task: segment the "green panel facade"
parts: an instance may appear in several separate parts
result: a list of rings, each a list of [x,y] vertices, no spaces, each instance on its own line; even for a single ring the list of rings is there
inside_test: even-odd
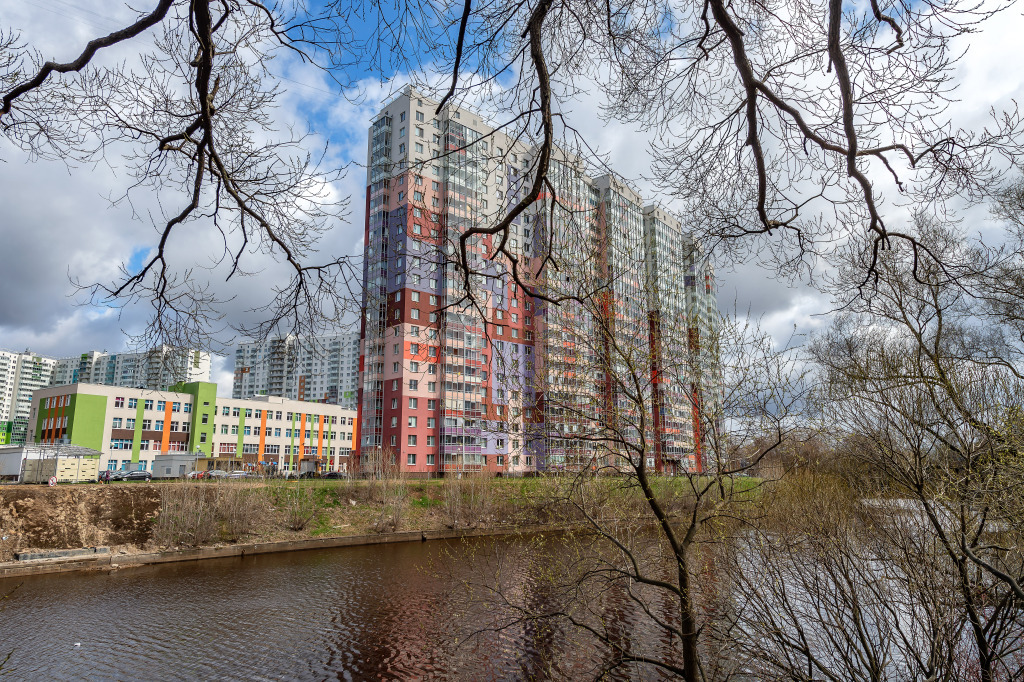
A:
[[[137,408],[132,446],[132,455],[131,459],[132,463],[138,463],[140,458],[142,434],[142,424],[145,414],[144,409],[145,401],[141,398],[137,400]]]
[[[242,457],[244,434],[245,421],[246,417],[244,408],[239,408],[239,416],[238,433],[236,455],[238,457]]]
[[[71,443],[101,451],[105,448],[103,439],[106,420],[106,412],[108,400],[107,396],[77,393],[70,396],[70,404],[67,410],[69,418],[67,435]]]
[[[212,457],[212,448],[216,407],[217,385],[209,382],[192,382],[173,385],[170,390],[193,395],[193,401],[190,426],[190,434],[189,449],[192,453],[199,449],[206,457]],[[206,418],[206,424],[202,423],[204,414]]]

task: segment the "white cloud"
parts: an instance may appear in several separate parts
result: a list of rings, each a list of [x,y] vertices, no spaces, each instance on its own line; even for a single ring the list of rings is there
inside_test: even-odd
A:
[[[0,345],[65,355],[90,348],[121,350],[125,344],[122,329],[136,331],[148,311],[136,307],[117,312],[78,307],[68,275],[87,281],[109,281],[136,250],[151,248],[155,237],[150,224],[134,219],[128,206],[111,207],[105,197],[124,190],[126,178],[107,165],[67,170],[61,163],[34,161],[7,145],[0,148],[0,284]],[[325,235],[319,247],[324,254],[361,254],[364,219],[366,132],[381,99],[392,93],[395,85],[370,78],[361,83],[364,99],[355,104],[331,93],[337,88],[321,72],[286,57],[271,66],[290,79],[282,82],[284,94],[275,115],[280,127],[323,123],[308,141],[310,151],[318,152],[330,140],[326,163],[338,166],[351,164],[349,173],[331,189],[334,197],[351,196],[349,217]],[[960,101],[950,112],[955,122],[976,125],[992,105],[1003,106],[1024,95],[1024,77],[1008,47],[1015,46],[1024,24],[1019,13],[1005,12],[970,38],[970,48],[960,64]],[[720,299],[724,307],[738,306],[764,318],[773,332],[787,338],[794,322],[802,332],[819,327],[822,319],[813,315],[827,311],[828,301],[804,285],[791,286],[770,277],[754,264],[741,264],[733,268],[719,267]],[[40,48],[45,55],[67,60],[88,40],[108,31],[133,15],[123,5],[96,0],[49,11],[42,4],[4,3],[0,25],[24,28],[26,39]],[[643,178],[651,162],[646,148],[651,136],[631,125],[602,121],[598,114],[603,103],[596,86],[561,106],[585,139],[608,157],[614,170],[637,184],[647,199],[658,198]],[[223,267],[197,273],[210,279],[226,297],[236,297],[224,309],[231,322],[255,321],[256,316],[247,310],[265,301],[269,290],[287,274],[286,269],[263,256],[252,256],[249,267],[260,274],[223,284]],[[191,225],[171,250],[178,263],[210,265],[204,255],[220,248],[207,225]],[[216,379],[230,383],[231,358],[215,362]],[[135,54],[130,44],[111,52],[105,59],[132,59]],[[139,193],[135,206],[141,213],[156,207],[151,198]]]

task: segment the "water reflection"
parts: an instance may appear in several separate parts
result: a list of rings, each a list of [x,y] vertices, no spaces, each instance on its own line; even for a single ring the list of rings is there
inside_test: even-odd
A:
[[[85,573],[25,578],[0,612],[0,658],[13,648],[6,679],[148,679],[358,680],[373,679],[505,680],[571,677],[601,660],[574,635],[546,623],[524,622],[502,630],[491,630],[498,620],[506,624],[516,615],[480,585],[491,582],[496,568],[503,565],[505,584],[539,605],[552,596],[522,568],[524,562],[545,562],[544,549],[526,558],[505,541],[480,540],[472,542],[413,543],[303,552],[145,567],[109,573]],[[634,626],[631,610],[621,603],[606,614],[620,621],[624,639]],[[18,583],[0,580],[0,594]]]

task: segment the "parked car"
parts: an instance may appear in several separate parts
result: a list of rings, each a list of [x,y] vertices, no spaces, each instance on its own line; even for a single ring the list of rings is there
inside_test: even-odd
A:
[[[205,472],[203,478],[206,479],[221,479],[226,478],[230,475],[226,472],[221,470],[212,469]]]
[[[125,474],[121,480],[128,481],[138,481],[143,480],[149,482],[153,478],[150,472],[142,470],[138,470],[136,471],[130,471]]]
[[[240,479],[249,478],[253,477],[249,472],[241,470],[236,471],[232,471],[228,476],[229,479]]]
[[[119,469],[110,472],[109,479],[110,482],[124,480],[125,476],[131,472],[125,469]]]
[[[308,479],[319,478],[322,476],[318,472],[312,471],[307,471],[301,473],[297,478],[304,479]]]
[[[328,471],[322,475],[322,478],[327,479],[342,479],[346,478],[345,473],[338,471]]]

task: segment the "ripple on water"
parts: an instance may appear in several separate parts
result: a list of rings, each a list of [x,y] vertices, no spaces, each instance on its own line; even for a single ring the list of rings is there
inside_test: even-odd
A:
[[[25,579],[0,614],[0,657],[13,647],[7,679],[34,680],[305,680],[426,679],[437,680],[509,680],[544,677],[549,663],[582,656],[572,639],[556,629],[542,637],[521,626],[466,639],[468,634],[493,622],[494,607],[483,603],[457,604],[451,595],[463,589],[463,580],[482,577],[493,567],[461,543],[404,543],[144,567],[111,573],[39,576]],[[443,551],[445,569],[429,568]],[[17,583],[0,581],[0,593]]]

